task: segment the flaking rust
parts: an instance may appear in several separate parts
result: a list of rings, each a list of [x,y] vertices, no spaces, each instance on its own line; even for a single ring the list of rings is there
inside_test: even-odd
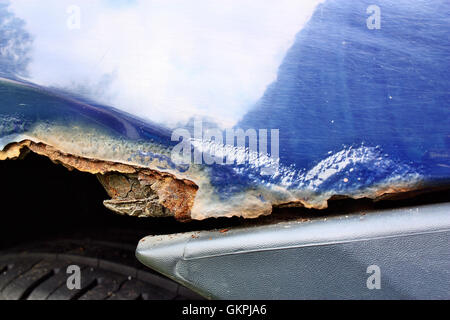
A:
[[[61,164],[69,170],[76,170],[94,174],[105,189],[111,199],[103,201],[104,206],[117,214],[141,217],[173,217],[179,221],[188,221],[195,218],[191,214],[197,192],[199,188],[195,183],[187,179],[180,179],[172,174],[140,166],[98,159],[94,159],[66,153],[46,143],[24,140],[20,142],[9,143],[0,154],[0,160],[23,158],[29,151],[46,157],[56,164]],[[334,194],[327,199],[332,200],[342,198],[349,198],[354,199],[366,197],[374,201],[386,199],[392,200],[410,197],[424,191],[419,183],[412,186],[395,185],[379,187],[368,194],[354,196]],[[323,204],[311,203],[301,200],[283,203],[273,204],[271,208],[300,207],[322,209],[327,208],[327,201]]]
[[[111,199],[103,201],[104,206],[117,214],[141,217],[173,217],[179,221],[188,221],[192,219],[191,212],[198,187],[194,182],[186,179],[179,179],[172,174],[138,166],[110,161],[88,158],[63,152],[52,146],[41,142],[34,142],[30,140],[24,140],[20,142],[9,143],[0,154],[0,160],[23,158],[29,151],[46,157],[56,164],[61,164],[69,170],[76,170],[93,174],[97,177]],[[412,187],[398,186],[386,186],[373,192],[368,197],[375,201],[386,199],[398,199],[407,198],[421,192],[420,184]],[[293,201],[274,205],[273,208],[300,207],[323,209],[328,206],[318,207],[303,201]],[[329,200],[340,198],[360,198],[364,196],[356,197],[333,195]]]
[[[0,152],[0,160],[15,159],[22,157],[30,151],[48,158],[53,162],[62,165],[68,169],[95,174],[111,198],[103,203],[109,209],[120,214],[141,217],[165,217],[172,216],[181,221],[187,221],[191,219],[191,210],[198,187],[192,181],[177,178],[171,174],[136,166],[108,161],[87,158],[65,153],[47,144],[26,140],[16,143],[11,143]]]

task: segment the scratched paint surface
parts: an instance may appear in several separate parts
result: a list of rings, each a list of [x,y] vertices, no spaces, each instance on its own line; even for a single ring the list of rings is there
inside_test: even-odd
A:
[[[68,88],[57,88],[35,84],[30,80],[23,80],[21,65],[12,66],[12,60],[4,59],[0,63],[2,78],[0,82],[0,150],[11,143],[26,140],[45,143],[65,153],[90,158],[141,166],[190,180],[199,187],[190,215],[195,219],[233,215],[252,217],[270,213],[273,206],[291,203],[322,209],[332,195],[375,198],[387,193],[394,193],[448,184],[450,180],[450,38],[450,3],[436,0],[413,3],[406,1],[378,1],[382,16],[381,29],[370,30],[366,25],[368,1],[326,1],[316,7],[309,21],[297,34],[289,50],[285,52],[275,80],[269,84],[260,98],[249,105],[241,119],[233,124],[233,129],[279,129],[279,159],[260,157],[258,161],[252,158],[243,164],[176,164],[170,154],[179,141],[170,141],[174,126],[142,119],[96,101]],[[216,145],[210,141],[193,141],[194,149],[210,154]],[[225,149],[224,154],[238,156],[244,151],[234,145]],[[261,168],[276,163],[276,170],[270,174],[261,174]],[[220,119],[208,118],[220,126]],[[199,116],[209,116],[207,111]],[[269,139],[268,150],[272,147]]]

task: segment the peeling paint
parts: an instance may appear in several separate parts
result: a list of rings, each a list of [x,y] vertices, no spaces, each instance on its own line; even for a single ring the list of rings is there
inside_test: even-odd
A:
[[[77,74],[91,74],[92,68],[77,58],[82,51],[61,50],[61,46],[46,46],[58,56],[72,62],[72,72],[65,70],[63,79],[48,82],[48,69],[31,68],[35,74],[22,80],[13,70],[14,62],[7,58],[0,69],[0,151],[0,159],[20,158],[28,152],[40,153],[71,170],[79,170],[96,175],[111,197],[104,205],[121,214],[140,216],[175,216],[178,220],[229,217],[255,218],[271,214],[274,207],[287,206],[323,209],[335,197],[381,199],[412,195],[418,190],[450,185],[450,113],[448,92],[450,77],[443,71],[448,69],[448,10],[441,10],[443,0],[420,5],[421,19],[410,19],[411,4],[405,1],[397,3],[383,18],[386,23],[380,32],[374,32],[355,22],[355,17],[366,12],[367,2],[332,1],[322,3],[284,50],[271,83],[252,101],[246,99],[244,108],[229,114],[237,121],[226,125],[211,112],[218,107],[210,87],[196,86],[202,101],[185,120],[178,122],[184,103],[179,94],[189,93],[193,79],[174,78],[176,86],[162,90],[139,90],[139,99],[104,100],[84,83],[72,83]],[[122,72],[130,60],[120,59],[110,65],[105,86],[114,85],[114,95],[122,96],[142,85],[142,78]],[[258,150],[232,142],[224,147],[219,139],[211,139],[206,131],[216,128],[257,132]],[[187,142],[194,160],[179,164],[176,152],[181,142]],[[224,159],[237,159],[232,163],[203,161],[218,154]],[[148,99],[160,95],[162,91],[172,92],[170,100]],[[196,129],[194,115],[206,122],[200,131]],[[31,62],[35,60],[41,41],[29,53]],[[189,133],[175,140],[177,128]],[[124,48],[127,57],[134,57],[133,48]],[[212,80],[222,84],[224,78],[220,73]],[[145,120],[135,116],[143,110],[147,113]],[[267,135],[273,130],[277,130],[276,139]],[[202,70],[207,62],[200,60],[198,65]],[[166,121],[161,122],[161,113],[167,114]],[[166,87],[164,78],[157,86]],[[242,92],[251,91],[252,84]],[[121,110],[133,110],[131,115]],[[132,108],[137,102],[140,108]]]
[[[30,151],[47,157],[71,170],[78,170],[96,175],[112,199],[104,201],[105,206],[116,213],[141,217],[161,217],[172,216],[181,221],[223,217],[241,217],[249,219],[270,215],[276,207],[301,207],[319,209],[327,208],[329,199],[339,196],[356,199],[361,198],[377,199],[384,197],[394,197],[411,191],[445,184],[444,180],[438,180],[427,171],[422,171],[423,166],[420,162],[388,155],[381,147],[362,145],[336,147],[335,151],[324,154],[314,154],[315,162],[298,164],[280,161],[278,168],[272,175],[260,175],[260,161],[250,161],[242,165],[217,165],[197,164],[179,165],[172,161],[172,153],[175,142],[171,141],[170,130],[151,123],[147,123],[111,108],[87,104],[40,87],[4,81],[0,80],[0,89],[4,90],[0,97],[0,113],[6,118],[21,119],[1,128],[0,139],[0,160],[20,158]],[[20,115],[16,107],[19,103],[35,104],[32,108],[20,109]],[[226,149],[234,155],[242,150],[233,145]],[[445,171],[438,177],[447,178]]]
[[[393,200],[411,197],[421,192],[422,184],[418,182],[393,185],[378,186],[354,195],[340,195],[333,192],[310,198],[287,200],[274,200],[270,202],[259,202],[251,199],[257,197],[258,191],[246,193],[239,207],[239,201],[230,203],[234,208],[220,207],[221,200],[216,202],[216,215],[209,215],[207,210],[202,210],[202,205],[214,202],[215,197],[204,191],[201,197],[212,197],[204,201],[197,199],[197,213],[193,214],[193,210],[196,198],[198,194],[199,186],[191,180],[178,177],[170,173],[151,169],[141,166],[84,157],[63,152],[54,147],[44,143],[27,140],[10,143],[0,152],[0,160],[13,159],[19,159],[25,156],[29,151],[48,158],[56,164],[62,165],[69,170],[76,170],[96,175],[99,181],[111,198],[103,202],[106,208],[118,214],[140,217],[173,217],[179,221],[200,220],[215,216],[254,218],[271,214],[274,208],[290,208],[301,207],[319,209],[326,209],[328,200],[333,200],[346,198],[355,199],[366,197],[376,201],[389,199]],[[198,212],[205,212],[204,216]],[[255,201],[252,206],[250,201]],[[271,194],[267,193],[266,198]]]

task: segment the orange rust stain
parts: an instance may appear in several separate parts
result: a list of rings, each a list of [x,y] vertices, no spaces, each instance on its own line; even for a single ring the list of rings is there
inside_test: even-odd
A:
[[[138,174],[139,181],[145,185],[150,185],[152,190],[158,195],[160,204],[174,212],[176,220],[185,221],[190,220],[190,214],[198,187],[192,182],[185,180],[174,179],[170,176],[160,177],[156,176],[154,171],[144,170]]]
[[[29,140],[25,140],[17,143],[12,143],[5,147],[3,151],[0,151],[0,160],[13,159],[19,158],[30,151],[49,158],[53,162],[64,166],[69,170],[77,170],[94,174],[99,174],[104,175],[112,172],[126,174],[136,174],[140,183],[145,186],[148,186],[157,194],[159,203],[172,212],[175,218],[180,221],[187,221],[191,220],[191,210],[193,206],[198,187],[194,182],[184,179],[179,179],[174,175],[138,166],[109,161],[87,158],[65,153],[49,145],[42,143],[36,143]],[[369,195],[363,194],[360,196],[341,196],[345,198],[353,198],[368,197],[376,201],[387,199],[396,199],[410,196],[420,192],[422,186],[419,184],[412,186],[398,185],[381,187]],[[302,207],[320,209],[325,209],[327,206],[326,202],[322,204],[312,203],[306,200],[294,200],[294,201],[274,205],[274,207],[284,208],[295,207]],[[120,192],[114,188],[107,190],[109,194],[113,198],[119,196]]]
[[[75,169],[84,172],[103,175],[113,172],[125,174],[137,174],[141,184],[150,186],[158,196],[160,204],[170,210],[178,221],[187,221],[191,219],[190,215],[196,193],[198,189],[197,185],[191,181],[184,179],[178,179],[174,175],[142,167],[109,161],[87,158],[65,153],[49,145],[42,143],[37,143],[27,140],[17,143],[13,143],[5,147],[3,151],[0,151],[0,160],[12,159],[16,159],[29,150],[37,154],[48,157],[53,162],[64,166],[69,170]],[[114,189],[107,190],[111,197],[118,196],[120,192]]]

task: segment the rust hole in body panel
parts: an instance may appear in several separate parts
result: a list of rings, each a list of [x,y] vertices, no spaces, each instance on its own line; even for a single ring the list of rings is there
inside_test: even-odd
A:
[[[13,143],[5,147],[0,154],[0,160],[23,158],[29,151],[48,158],[54,163],[62,165],[68,169],[95,174],[111,198],[103,202],[108,209],[120,214],[141,217],[165,217],[172,216],[181,221],[190,221],[190,213],[198,187],[191,181],[177,178],[171,174],[136,166],[108,161],[86,158],[64,153],[51,146],[27,140],[18,143]]]
[[[55,163],[45,156],[39,155],[33,152],[28,152],[26,156],[21,159],[0,161],[0,174],[1,178],[0,191],[1,206],[0,211],[1,220],[0,225],[0,250],[11,248],[18,245],[44,241],[51,243],[57,239],[65,240],[70,239],[81,239],[119,243],[135,246],[137,242],[145,236],[205,230],[229,228],[240,224],[242,220],[235,218],[227,218],[209,219],[201,221],[193,220],[182,224],[173,217],[149,218],[141,218],[124,215],[114,214],[102,204],[109,196],[94,174],[75,170],[68,170],[61,165]]]
[[[192,220],[190,212],[199,186],[189,180],[179,179],[171,174],[143,167],[109,161],[87,158],[64,153],[48,145],[27,140],[21,142],[8,144],[0,154],[0,160],[11,160],[24,158],[30,152],[47,158],[56,164],[60,164],[70,171],[74,170],[95,175],[103,187],[110,199],[102,201],[105,207],[121,215],[126,215],[138,217],[173,217],[177,220],[185,222]],[[299,201],[272,206],[272,215],[259,217],[254,223],[258,224],[267,221],[271,222],[288,219],[301,219],[339,214],[345,214],[360,210],[370,210],[380,208],[389,208],[406,205],[425,194],[426,199],[428,194],[443,194],[448,195],[449,187],[435,188],[419,188],[413,190],[399,188],[379,190],[375,198],[359,198],[355,199],[344,195],[335,195],[329,198],[326,208],[312,208],[306,207]],[[246,218],[237,218],[232,221],[239,221]]]

